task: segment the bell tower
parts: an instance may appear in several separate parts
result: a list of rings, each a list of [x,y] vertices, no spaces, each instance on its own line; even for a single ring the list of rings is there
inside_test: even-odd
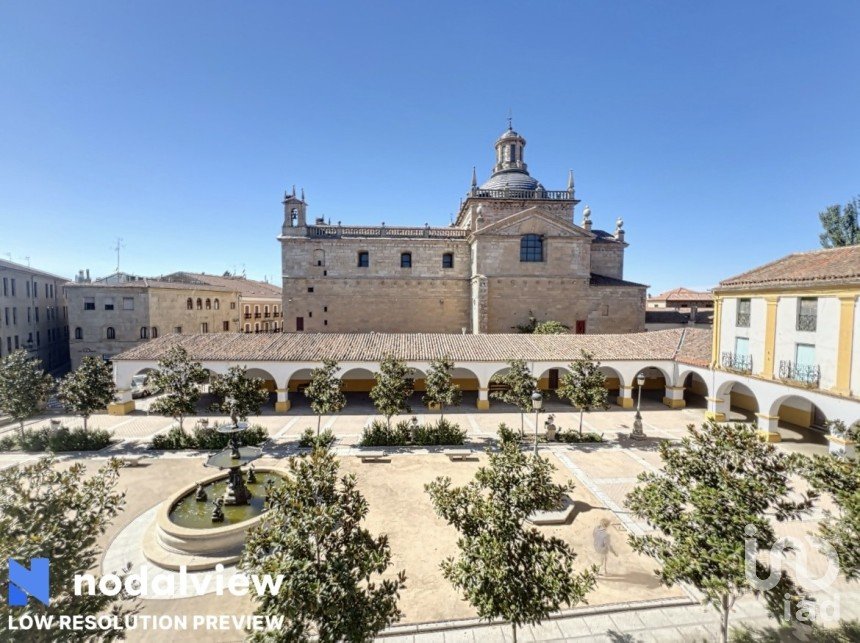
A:
[[[500,172],[515,170],[527,172],[527,166],[524,161],[523,154],[526,142],[524,138],[513,129],[509,118],[508,130],[501,135],[495,144],[496,156],[496,162],[493,169],[493,174]]]
[[[282,235],[298,236],[306,234],[307,221],[306,223],[307,206],[303,188],[301,194],[301,198],[296,196],[295,186],[293,186],[291,195],[285,192],[283,201],[284,209],[284,221],[282,229]]]

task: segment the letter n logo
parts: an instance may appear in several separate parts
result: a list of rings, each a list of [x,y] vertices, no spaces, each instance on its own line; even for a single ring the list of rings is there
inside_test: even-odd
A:
[[[49,577],[49,558],[33,558],[30,562],[31,567],[28,569],[13,559],[8,559],[9,574],[8,605],[13,606],[27,606],[28,596],[32,596],[44,604],[49,605],[50,598]]]

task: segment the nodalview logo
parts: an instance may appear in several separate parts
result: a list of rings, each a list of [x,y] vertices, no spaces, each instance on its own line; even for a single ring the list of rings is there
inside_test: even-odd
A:
[[[49,570],[49,558],[32,558],[29,569],[13,559],[8,559],[9,577],[8,602],[9,606],[26,606],[29,597],[33,597],[45,605],[49,605],[50,601]]]

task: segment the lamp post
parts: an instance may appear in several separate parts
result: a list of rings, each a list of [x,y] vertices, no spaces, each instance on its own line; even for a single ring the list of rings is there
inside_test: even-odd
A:
[[[537,390],[531,395],[532,407],[535,412],[534,435],[534,455],[538,456],[538,418],[542,405],[542,401],[543,399],[541,393]]]
[[[633,430],[631,434],[631,438],[636,440],[643,439],[646,437],[643,430],[640,410],[641,402],[641,394],[645,381],[645,376],[644,372],[640,372],[637,376],[636,381],[638,388],[637,405],[633,425]]]

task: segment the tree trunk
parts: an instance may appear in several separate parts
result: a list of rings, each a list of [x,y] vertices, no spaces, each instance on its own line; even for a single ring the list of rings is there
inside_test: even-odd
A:
[[[721,620],[721,639],[723,643],[728,643],[729,637],[729,616],[730,612],[729,599],[728,595],[724,595],[722,599]]]
[[[579,434],[580,438],[582,438],[583,432],[583,408],[580,408],[579,421]]]
[[[20,426],[20,433],[22,442],[23,443],[25,430],[24,429],[24,420],[20,420],[19,422]]]
[[[85,433],[87,430],[88,416],[83,416],[83,427]]]
[[[316,434],[318,440],[320,436],[320,435],[321,415],[318,415],[318,423],[317,430]]]
[[[521,438],[524,438],[524,414],[521,410]]]
[[[512,629],[513,643],[517,643],[517,629],[516,624],[512,623]]]
[[[183,415],[179,415],[178,417],[179,425],[180,430],[183,430],[183,425],[184,417]]]

